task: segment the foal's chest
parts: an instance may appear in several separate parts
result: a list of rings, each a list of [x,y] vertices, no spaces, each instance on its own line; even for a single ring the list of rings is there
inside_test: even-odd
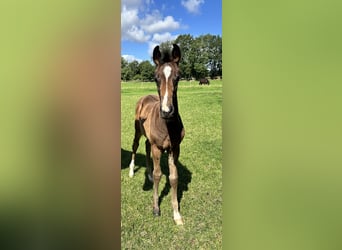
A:
[[[143,124],[146,136],[152,145],[153,144],[157,145],[159,148],[166,149],[170,147],[171,147],[171,142],[166,125],[163,123],[159,124],[158,126],[154,126],[153,121],[152,123],[150,119],[148,119]]]

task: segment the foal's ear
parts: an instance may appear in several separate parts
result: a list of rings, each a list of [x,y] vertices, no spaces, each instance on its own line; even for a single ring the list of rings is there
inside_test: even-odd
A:
[[[160,49],[159,51],[159,46],[156,46],[153,51],[153,59],[154,63],[158,66],[160,64],[161,54]]]
[[[181,52],[179,46],[177,44],[173,44],[172,56],[173,62],[177,63],[178,64],[180,60],[181,56]]]

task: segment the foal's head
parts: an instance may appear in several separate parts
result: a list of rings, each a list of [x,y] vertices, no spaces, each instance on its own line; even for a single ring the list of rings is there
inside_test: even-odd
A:
[[[181,56],[180,48],[174,43],[171,56],[167,52],[162,56],[158,46],[155,47],[153,53],[153,60],[156,65],[155,76],[155,80],[157,85],[160,102],[160,111],[161,117],[165,119],[169,119],[173,117],[178,113],[177,96],[177,89],[178,83],[180,76],[178,64],[180,60]]]

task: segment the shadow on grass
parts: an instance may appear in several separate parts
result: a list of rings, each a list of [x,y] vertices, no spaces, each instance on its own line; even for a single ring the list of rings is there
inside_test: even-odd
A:
[[[138,172],[143,166],[145,169],[145,179],[143,187],[143,190],[146,191],[153,189],[153,183],[150,182],[147,175],[146,166],[146,156],[142,154],[138,153],[137,153],[135,157],[135,166],[134,173]],[[121,170],[124,169],[128,168],[131,160],[131,156],[132,152],[130,151],[125,150],[121,148]]]
[[[177,197],[180,204],[184,191],[188,191],[188,186],[192,179],[192,173],[188,170],[186,166],[179,161],[177,165],[178,173],[178,182]],[[147,176],[146,169],[146,159],[145,155],[137,153],[135,159],[135,173],[139,171],[143,166],[145,169],[145,180],[142,189],[146,191],[153,189],[153,183],[150,182]],[[131,151],[128,151],[121,148],[121,169],[125,169],[129,167],[130,162],[131,158]],[[166,153],[163,153],[160,161],[162,174],[168,177],[169,175],[168,161],[168,157]],[[160,205],[165,196],[169,194],[171,186],[170,187],[169,178],[166,178],[166,182],[163,188],[159,197],[159,205]],[[181,159],[181,154],[180,157]]]

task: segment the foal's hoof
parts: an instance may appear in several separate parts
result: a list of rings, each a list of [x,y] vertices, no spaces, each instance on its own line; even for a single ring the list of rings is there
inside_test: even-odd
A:
[[[153,214],[155,217],[159,217],[160,215],[160,210],[158,209],[153,209]]]
[[[129,171],[129,177],[131,177],[131,179],[134,175],[134,171]]]
[[[181,217],[180,219],[176,219],[174,220],[176,225],[179,226],[180,225],[184,225],[183,219]]]
[[[134,163],[130,163],[129,168],[129,177],[131,177],[131,179],[134,175]]]

